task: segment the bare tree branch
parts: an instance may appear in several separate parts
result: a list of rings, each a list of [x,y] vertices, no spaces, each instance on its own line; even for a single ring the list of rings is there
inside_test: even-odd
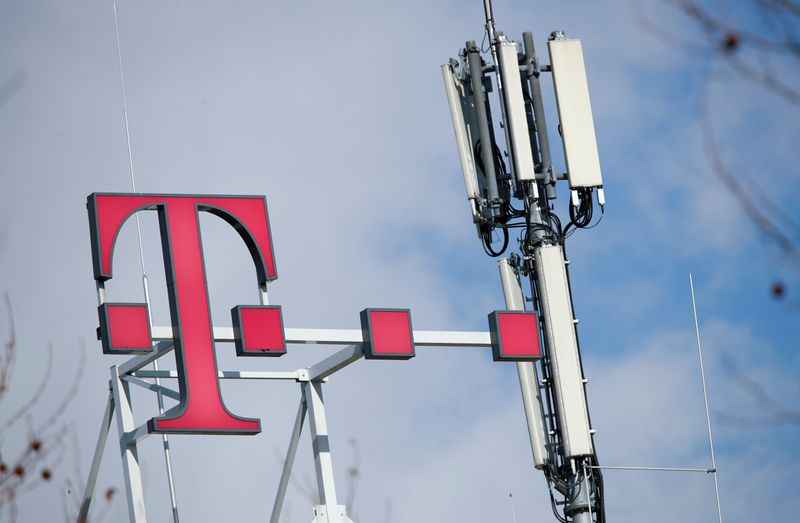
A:
[[[728,357],[722,359],[723,368],[735,384],[751,397],[758,405],[760,412],[754,415],[732,414],[723,412],[718,414],[721,422],[742,427],[789,424],[800,425],[800,410],[788,407],[776,400],[763,384],[757,381],[741,371],[734,361]]]
[[[0,433],[8,430],[17,422],[24,418],[25,414],[31,410],[38,402],[42,397],[45,389],[50,380],[52,372],[53,351],[51,345],[48,345],[45,371],[39,384],[30,397],[16,412],[0,425]]]
[[[708,99],[705,95],[702,100],[702,135],[705,155],[709,162],[715,175],[719,178],[738,202],[745,212],[764,234],[769,239],[786,255],[790,261],[800,268],[800,249],[796,240],[787,235],[771,217],[762,210],[764,202],[756,203],[751,195],[731,172],[724,163],[719,152],[710,113]],[[781,212],[777,206],[773,212]]]
[[[42,398],[52,373],[53,361],[53,348],[48,345],[45,369],[41,381],[22,405],[0,425],[0,444],[22,420],[26,421],[28,433],[27,444],[13,453],[13,459],[7,452],[0,452],[0,518],[6,517],[8,521],[16,521],[18,513],[17,501],[23,496],[37,490],[45,483],[54,480],[56,470],[64,463],[68,455],[63,449],[65,437],[72,434],[77,475],[81,476],[79,468],[80,457],[72,426],[61,421],[78,390],[85,368],[85,347],[81,343],[81,356],[71,384],[54,411],[41,423],[34,423],[32,410]],[[13,309],[6,294],[6,305],[9,321],[8,338],[0,355],[0,398],[9,391],[18,344],[14,324]],[[108,514],[115,489],[106,490],[107,504],[92,517],[94,522],[101,521]],[[62,499],[65,518],[69,521],[75,521],[77,510],[73,511],[69,506],[68,497]],[[80,496],[72,481],[66,479],[67,492]],[[16,439],[20,439],[18,429]]]

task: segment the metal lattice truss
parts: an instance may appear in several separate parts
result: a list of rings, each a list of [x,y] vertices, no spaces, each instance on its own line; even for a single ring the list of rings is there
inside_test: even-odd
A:
[[[307,416],[312,443],[320,504],[314,507],[314,523],[351,523],[343,506],[337,502],[322,386],[328,377],[364,357],[364,335],[362,330],[286,328],[285,333],[286,344],[344,345],[344,348],[311,366],[291,371],[253,371],[223,370],[218,372],[218,378],[228,380],[284,380],[297,382],[301,388],[301,397],[269,523],[278,523],[303,427]],[[153,326],[152,333],[155,344],[153,352],[131,358],[127,362],[111,367],[110,390],[90,471],[83,498],[79,521],[86,521],[104,451],[113,419],[116,418],[123,468],[130,521],[138,523],[147,522],[138,450],[138,443],[153,434],[146,422],[137,426],[133,415],[130,384],[178,401],[182,398],[178,391],[162,385],[159,380],[179,378],[176,370],[145,370],[144,368],[174,350],[172,327]],[[415,331],[413,337],[415,347],[438,347],[487,348],[492,346],[490,332],[458,331]],[[213,330],[214,342],[235,342],[234,328],[215,328]]]

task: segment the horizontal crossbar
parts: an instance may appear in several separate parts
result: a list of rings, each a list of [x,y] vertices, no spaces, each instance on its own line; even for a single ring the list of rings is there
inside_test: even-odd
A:
[[[672,472],[710,473],[717,472],[713,469],[701,468],[663,467],[628,466],[589,466],[588,468],[594,469],[609,470],[640,471]]]
[[[130,383],[155,392],[159,392],[165,396],[180,401],[180,395],[178,392],[163,386],[148,382],[137,376],[126,374],[126,375],[119,376]]]
[[[414,330],[413,334],[415,347],[491,347],[490,333],[485,331],[422,331]],[[323,329],[285,328],[285,340],[287,344],[316,344],[355,345],[363,343],[362,331],[355,329]],[[213,333],[215,342],[234,342],[234,332],[232,327],[213,327]],[[152,331],[154,340],[161,341],[173,341],[172,328],[167,326],[153,326]]]
[[[274,380],[297,380],[301,377],[299,371],[272,372],[250,371],[218,371],[218,379],[251,379]],[[137,378],[158,378],[162,379],[173,378],[177,378],[178,374],[176,370],[161,370],[157,371],[147,370],[138,370],[131,375]]]
[[[119,375],[131,375],[141,378],[172,378],[177,377],[176,371],[142,371],[141,369],[174,349],[171,327],[161,326],[152,326],[153,339],[157,342],[153,352],[134,357],[119,365]],[[443,347],[480,348],[492,346],[489,332],[477,331],[418,331],[413,331],[414,343],[415,347]],[[314,329],[288,328],[284,331],[286,344],[315,344],[360,346],[363,342],[362,331],[353,329]],[[296,372],[282,373],[234,371],[223,371],[218,374],[221,379],[287,379],[296,380],[303,377]],[[215,342],[234,342],[233,327],[214,327],[213,332]],[[316,378],[324,377],[332,373],[318,367],[320,375]]]

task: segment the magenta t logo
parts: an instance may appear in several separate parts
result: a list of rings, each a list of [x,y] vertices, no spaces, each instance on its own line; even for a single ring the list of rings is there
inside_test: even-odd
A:
[[[162,416],[150,419],[147,428],[152,433],[255,434],[260,432],[260,421],[235,415],[226,409],[220,391],[198,213],[204,211],[219,216],[238,232],[252,256],[259,286],[277,278],[265,199],[261,196],[224,196],[117,194],[94,193],[87,197],[95,279],[101,283],[112,278],[112,257],[117,236],[124,223],[138,211],[158,211],[180,395],[179,406]],[[409,309],[368,308],[361,312],[361,349],[365,359],[408,359],[415,356],[414,339]],[[98,307],[100,327],[99,334],[105,354],[149,353],[153,350],[148,308],[144,303],[106,303]],[[238,305],[231,310],[236,352],[238,356],[280,356],[287,351],[280,306]],[[517,311],[497,311],[490,316],[491,343],[495,360],[527,361],[541,357],[536,314]]]
[[[260,432],[260,420],[236,416],[227,410],[220,395],[198,213],[203,210],[220,217],[236,229],[248,248],[256,268],[258,283],[263,284],[277,278],[265,199],[259,196],[201,196],[92,193],[88,198],[87,205],[89,213],[95,279],[101,282],[112,278],[112,256],[117,235],[125,221],[139,210],[158,211],[181,398],[176,415],[150,419],[150,432],[193,432],[231,434],[254,434]],[[139,353],[152,351],[147,304],[122,304],[104,303],[100,308],[100,333],[105,353]],[[280,307],[270,306],[235,307],[232,311],[239,355],[279,355],[286,353]]]

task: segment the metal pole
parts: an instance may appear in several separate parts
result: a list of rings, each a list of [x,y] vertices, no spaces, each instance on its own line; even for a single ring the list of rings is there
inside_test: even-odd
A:
[[[486,23],[486,28],[490,42],[493,43],[495,38],[495,26],[494,21],[492,4],[491,0],[484,0],[484,8]]]
[[[523,35],[523,40],[528,66],[528,78],[531,88],[531,97],[535,123],[535,127],[541,159],[542,171],[544,175],[545,188],[547,192],[548,198],[555,198],[555,189],[548,133],[547,132],[545,114],[539,77],[539,64],[536,56],[534,42],[532,33],[526,31]]]
[[[137,192],[132,153],[131,137],[128,114],[124,70],[122,57],[117,5],[116,0],[112,0],[119,74],[120,80],[122,105],[129,166],[129,173],[132,191]],[[178,512],[168,438],[167,434],[162,434],[162,438],[173,519],[174,523],[179,523]],[[145,257],[144,258],[140,218],[137,212],[135,216],[136,221],[138,242],[145,299],[148,309],[148,318],[152,330],[152,322]],[[164,407],[162,394],[158,390],[157,399],[160,416],[164,414]],[[105,301],[104,289],[98,288],[98,300]],[[153,360],[153,367],[155,371],[159,370],[157,360]],[[160,380],[156,378],[156,385],[160,386]]]
[[[337,501],[326,419],[325,410],[321,389],[321,382],[307,382],[303,384],[305,402],[309,412],[309,420],[318,486],[319,501],[320,505],[337,505]]]
[[[109,395],[106,405],[91,466],[85,487],[81,506],[77,521],[80,523],[86,523],[88,520],[88,515],[91,502],[107,440],[114,411],[114,399],[110,390]]]
[[[259,296],[260,304],[263,305],[269,305],[269,299],[268,295],[267,286],[266,284],[261,284],[263,285],[259,285]]]
[[[173,474],[169,441],[167,434],[161,435],[163,449],[164,453],[171,507],[174,523],[179,523],[179,516]],[[148,312],[148,319],[152,331],[152,311],[150,305],[150,299],[148,279],[145,272],[144,260],[142,257],[142,267],[143,273],[142,278],[145,300]],[[163,395],[160,389],[156,389],[157,403],[160,417],[164,415],[165,411]],[[157,372],[159,371],[158,359],[153,359],[153,370]],[[160,378],[156,377],[155,384],[158,388],[161,386]],[[140,250],[141,248],[141,235],[140,237]]]
[[[468,41],[466,45],[467,55],[470,71],[470,79],[476,114],[480,139],[480,155],[487,184],[489,207],[497,206],[499,198],[494,162],[493,141],[490,126],[489,114],[487,110],[487,100],[483,88],[482,62],[479,49],[475,41]]]
[[[315,523],[353,523],[346,515],[346,507],[338,504],[335,487],[324,402],[321,389],[322,381],[309,381],[303,383],[304,398],[308,409],[309,425],[314,455],[319,497],[319,505],[314,507]]]
[[[134,421],[129,388],[129,384],[120,378],[117,366],[111,366],[111,380],[112,392],[117,411],[117,424],[124,476],[130,523],[146,523],[146,514],[140,467],[136,439],[127,439],[126,434],[136,429]]]
[[[586,493],[589,498],[588,509],[588,514],[589,518],[588,519],[590,522],[593,521],[592,504],[593,500],[591,499],[592,491],[589,484],[588,477],[588,470],[585,463],[583,463],[583,477],[584,481],[583,482]]]
[[[272,513],[270,519],[270,523],[279,523],[283,504],[286,492],[291,476],[292,469],[307,410],[306,400],[301,397],[301,399],[283,467],[281,477],[276,495]]]
[[[701,345],[699,325],[695,297],[692,274],[690,272],[689,279],[694,321],[701,376],[708,435],[712,468],[712,473],[714,481],[718,519],[719,523],[723,521],[722,517],[718,482],[712,431],[708,400],[707,389],[704,368],[704,364]]]
[[[594,490],[592,485],[590,484],[585,463],[582,463],[580,469],[575,471],[573,478],[574,484],[570,491],[570,499],[565,500],[567,504],[565,511],[566,515],[570,517],[572,523],[593,523],[594,517],[592,507],[594,502],[593,498]]]

